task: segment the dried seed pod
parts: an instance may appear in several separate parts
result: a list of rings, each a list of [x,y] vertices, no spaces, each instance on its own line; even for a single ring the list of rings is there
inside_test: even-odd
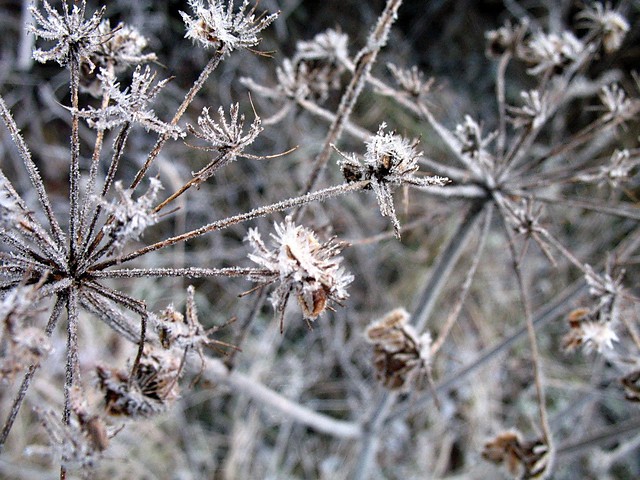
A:
[[[177,379],[180,372],[180,358],[172,353],[145,347],[140,363],[132,374],[129,370],[112,368],[104,365],[98,365],[96,369],[99,389],[103,392],[106,412],[110,415],[121,416],[132,418],[149,417],[164,411],[177,399],[179,390]]]
[[[547,471],[550,458],[548,446],[541,440],[523,442],[519,433],[515,431],[506,431],[499,434],[493,439],[485,444],[482,454],[484,459],[497,464],[503,464],[511,475],[516,479],[524,479],[543,478]]]
[[[621,382],[624,388],[625,394],[626,399],[632,402],[640,402],[640,370],[635,370],[621,379]]]
[[[419,336],[412,326],[408,324],[409,315],[405,310],[400,308],[390,312],[383,318],[370,324],[365,333],[367,340],[374,345],[374,363],[377,378],[382,382],[385,387],[393,390],[398,389],[405,389],[415,385],[422,386],[420,380],[429,374],[431,337],[428,332]]]

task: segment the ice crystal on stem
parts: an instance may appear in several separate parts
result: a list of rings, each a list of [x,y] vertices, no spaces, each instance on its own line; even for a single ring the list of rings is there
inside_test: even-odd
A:
[[[346,244],[331,240],[321,243],[310,229],[294,224],[291,218],[287,217],[283,223],[274,225],[276,233],[271,235],[273,248],[268,248],[256,229],[251,229],[246,237],[254,252],[248,255],[250,259],[268,270],[271,274],[257,280],[267,284],[276,282],[280,283],[270,297],[280,322],[281,332],[283,327],[284,312],[289,298],[292,294],[296,296],[306,322],[313,321],[326,310],[331,308],[330,304],[343,302],[348,296],[346,288],[354,278],[340,266],[342,259],[338,255]]]
[[[224,49],[225,53],[241,48],[249,48],[257,45],[260,41],[258,34],[273,22],[280,13],[255,15],[255,6],[247,12],[250,0],[244,0],[238,12],[233,13],[233,0],[229,0],[225,8],[222,0],[189,0],[189,5],[194,13],[194,19],[185,12],[180,12],[187,28],[185,37],[199,43],[206,48],[212,47],[216,50]]]
[[[70,60],[71,55],[77,55],[78,59],[88,59],[97,50],[99,45],[110,35],[99,30],[101,19],[104,13],[105,7],[94,13],[90,19],[85,21],[86,2],[83,0],[80,5],[75,4],[70,11],[66,2],[63,3],[63,13],[59,13],[45,0],[43,4],[47,17],[32,6],[30,10],[40,28],[36,26],[31,26],[31,32],[37,37],[52,41],[57,41],[56,45],[47,51],[39,49],[34,51],[33,56],[39,62],[44,63],[50,61],[55,61],[62,65],[66,65]]]
[[[442,186],[448,182],[447,178],[436,176],[419,177],[414,175],[418,170],[418,160],[423,153],[417,150],[417,141],[412,142],[394,133],[385,133],[386,124],[382,123],[376,135],[366,143],[367,147],[362,163],[354,155],[344,156],[340,163],[344,177],[349,182],[368,180],[376,196],[382,215],[390,217],[396,237],[400,238],[400,225],[396,215],[393,202],[392,191],[395,187],[405,184],[417,187]]]

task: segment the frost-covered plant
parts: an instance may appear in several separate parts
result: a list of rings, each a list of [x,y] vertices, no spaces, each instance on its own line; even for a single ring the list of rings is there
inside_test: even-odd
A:
[[[468,22],[454,21],[432,2],[424,2],[425,16],[403,19],[403,29],[392,29],[403,1],[389,0],[371,28],[350,15],[320,16],[329,4],[281,4],[290,25],[272,25],[274,2],[190,0],[186,13],[164,12],[158,2],[114,0],[106,11],[69,1],[33,10],[37,58],[67,66],[71,96],[47,66],[0,78],[0,115],[9,134],[2,138],[0,186],[0,377],[7,392],[0,400],[7,417],[0,433],[0,476],[15,476],[27,464],[60,472],[61,477],[109,477],[348,478],[493,478],[493,465],[476,461],[481,455],[516,478],[604,478],[626,468],[637,478],[634,404],[640,399],[640,329],[637,319],[637,122],[640,105],[628,66],[635,12],[601,2],[586,5],[571,19],[564,1],[525,11],[523,2],[508,2],[496,30],[485,33],[486,51]],[[422,57],[411,59],[410,41],[422,30],[424,17],[447,24],[441,56],[438,35],[415,47]],[[9,38],[5,52],[26,51],[30,37]],[[274,63],[251,54],[257,46],[275,44]],[[358,2],[362,18],[373,18],[374,4]],[[495,62],[495,68],[483,67],[482,50]],[[242,84],[257,94],[243,103]],[[442,69],[463,64],[449,79]],[[40,111],[27,110],[33,92]],[[470,1],[466,11],[472,20],[478,7]],[[324,33],[316,25],[337,25]],[[204,59],[201,73],[191,71]]]

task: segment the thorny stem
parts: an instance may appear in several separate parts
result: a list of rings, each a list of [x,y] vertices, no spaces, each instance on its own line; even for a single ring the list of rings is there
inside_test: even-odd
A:
[[[217,50],[204,68],[200,75],[186,95],[170,123],[171,126],[175,126],[187,109],[210,75],[215,70],[225,54],[225,49],[223,48]],[[155,159],[159,154],[170,135],[165,133],[160,136],[156,144],[151,152],[142,168],[139,170],[130,186],[134,190],[141,181]]]
[[[93,266],[94,270],[101,270],[110,266],[127,262],[150,252],[184,241],[192,239],[210,232],[220,230],[236,224],[269,214],[288,209],[314,201],[323,201],[336,196],[363,189],[370,183],[369,179],[356,182],[334,186],[304,195],[254,209],[248,212],[220,220],[191,231],[156,243],[135,251],[123,257],[109,260]]]
[[[70,201],[69,234],[69,264],[73,268],[77,260],[78,237],[80,224],[79,213],[79,184],[80,180],[79,159],[80,142],[79,135],[78,99],[79,79],[79,60],[78,56],[75,52],[70,56],[71,88],[72,120],[71,147],[70,180],[69,203]]]
[[[502,222],[508,242],[511,255],[514,272],[517,280],[524,311],[526,324],[527,333],[531,350],[531,357],[538,403],[540,420],[540,426],[549,454],[549,460],[543,477],[548,479],[553,469],[553,464],[555,456],[555,450],[547,413],[545,391],[544,387],[540,353],[539,353],[529,296],[527,292],[523,276],[520,262],[517,254],[513,235],[507,223],[506,219],[503,214],[501,217]]]
[[[18,391],[6,420],[3,428],[0,434],[0,453],[1,453],[7,438],[12,428],[28,390],[33,377],[40,366],[40,362],[29,366]],[[55,304],[50,315],[49,320],[45,328],[45,333],[47,337],[51,336],[59,319],[66,301],[66,295],[63,293],[59,293]]]
[[[341,99],[335,119],[332,123],[326,136],[322,149],[314,160],[314,166],[303,192],[308,193],[314,189],[330,157],[332,145],[336,144],[341,134],[357,100],[367,80],[370,71],[379,51],[384,45],[391,27],[397,17],[397,12],[403,0],[388,0],[384,10],[380,16],[374,29],[367,40],[367,45],[358,53],[352,78]],[[301,208],[295,215],[296,219],[301,213]]]
[[[132,125],[128,122],[123,125],[114,142],[113,150],[113,154],[109,168],[106,175],[101,193],[101,199],[105,198],[113,183],[120,160],[123,154],[125,145]],[[83,246],[85,249],[88,247],[86,257],[96,248],[103,236],[103,231],[99,232],[89,248],[88,246],[96,226],[99,217],[102,211],[102,205],[98,204],[94,213],[88,230],[86,234]],[[107,223],[114,220],[108,219]]]
[[[418,300],[412,316],[415,326],[418,331],[422,331],[426,326],[432,310],[438,297],[452,270],[460,256],[468,240],[479,215],[484,208],[485,202],[478,201],[471,205],[466,215],[458,226],[456,232],[452,235],[446,248],[439,254],[436,265],[432,268],[429,280],[422,291]]]
[[[91,205],[92,199],[95,189],[103,144],[105,129],[99,128],[96,134],[96,137],[89,174],[89,179],[84,198],[81,216],[81,230],[85,230],[89,206]],[[110,99],[110,93],[106,88],[103,92],[101,108],[105,110],[108,106]],[[108,67],[109,75],[113,75],[113,67],[110,61]],[[85,244],[90,237],[93,229],[90,229],[86,235],[85,240]]]
[[[67,353],[65,371],[64,400],[63,423],[70,424],[70,415],[71,409],[70,404],[71,400],[70,396],[73,385],[79,382],[78,355],[78,294],[75,284],[69,288],[66,300],[66,306],[68,319],[67,332]]]
[[[441,348],[449,334],[459,315],[467,295],[469,291],[478,266],[482,257],[482,253],[490,230],[493,208],[492,204],[488,204],[486,209],[484,221],[476,249],[471,258],[473,259],[472,264],[469,269],[464,282],[460,288],[457,301],[444,324],[441,328],[436,339],[431,346],[431,356],[433,357]]]
[[[50,225],[55,240],[59,248],[64,248],[64,235],[58,222],[53,212],[52,207],[39,172],[32,159],[31,154],[13,118],[2,97],[0,95],[0,113],[19,152],[29,176],[31,182],[36,191],[40,203]],[[20,205],[25,205],[22,201]]]
[[[101,198],[105,198],[113,183],[116,174],[120,159],[123,154],[125,145],[131,128],[131,124],[127,122],[123,126],[115,140],[113,150],[114,150],[110,166],[105,178],[104,184],[101,193]],[[104,235],[103,230],[99,231],[90,246],[89,244],[102,209],[102,205],[98,204],[95,211],[90,225],[85,237],[83,248],[87,253],[84,255],[85,263],[91,254],[99,244]],[[114,219],[110,218],[104,223],[108,226]]]
[[[263,278],[273,273],[266,269],[230,267],[218,269],[214,268],[184,267],[186,268],[163,268],[119,269],[107,271],[95,271],[89,270],[87,273],[95,278],[128,278],[151,277],[175,277],[198,278],[204,278],[222,276],[235,277]]]

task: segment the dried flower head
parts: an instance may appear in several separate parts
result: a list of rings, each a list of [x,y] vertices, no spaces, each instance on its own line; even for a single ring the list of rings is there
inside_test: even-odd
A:
[[[560,74],[580,56],[585,48],[582,42],[576,38],[574,34],[568,31],[565,31],[561,34],[538,32],[527,43],[522,56],[531,66],[527,72],[532,75],[550,74]]]
[[[419,177],[414,175],[418,169],[418,160],[423,153],[417,150],[417,141],[410,141],[392,132],[385,133],[386,124],[382,122],[377,133],[366,143],[367,149],[362,164],[354,155],[344,156],[340,163],[344,177],[349,182],[364,180],[370,180],[372,189],[376,196],[382,215],[391,218],[396,237],[400,238],[400,225],[395,212],[395,208],[393,203],[392,190],[396,187],[404,184],[416,187],[442,186],[449,182],[447,178],[435,176]]]
[[[266,269],[269,273],[255,280],[268,284],[278,282],[280,283],[271,296],[271,301],[279,319],[282,332],[284,313],[290,295],[295,295],[302,310],[304,318],[308,323],[314,320],[326,310],[331,308],[330,304],[343,302],[349,296],[345,288],[353,281],[353,276],[345,271],[340,265],[343,259],[338,255],[346,245],[333,239],[322,243],[318,240],[314,232],[302,226],[295,225],[291,217],[287,217],[283,223],[274,223],[276,233],[271,235],[273,248],[269,249],[262,240],[261,236],[256,229],[251,229],[246,237],[254,252],[249,254],[249,258]]]
[[[593,2],[590,6],[586,6],[577,16],[580,21],[580,26],[588,30],[589,39],[596,39],[601,42],[603,48],[606,53],[611,53],[617,51],[621,46],[630,27],[625,17],[620,13],[613,10],[608,2],[604,4],[597,2]]]
[[[0,356],[0,383],[9,383],[27,366],[39,363],[49,354],[52,349],[51,343],[45,332],[38,328],[34,327],[23,327],[12,333],[5,331],[8,335],[3,335],[3,340],[0,344],[2,347],[2,353]]]
[[[417,98],[427,94],[435,81],[434,77],[425,80],[423,72],[419,70],[417,66],[413,66],[409,69],[402,69],[391,63],[387,63],[387,67],[394,78],[395,82],[399,85],[402,90],[411,96]]]
[[[98,386],[104,396],[106,414],[131,418],[149,417],[163,412],[177,399],[179,394],[178,377],[180,373],[181,358],[172,351],[159,350],[147,345],[134,373],[126,369],[118,369],[103,365],[97,365],[96,370],[98,381]]]
[[[36,49],[33,54],[36,61],[43,63],[50,61],[55,61],[62,65],[68,64],[73,54],[78,61],[82,59],[87,61],[100,45],[111,34],[100,31],[98,27],[104,13],[105,7],[94,13],[90,19],[85,21],[86,2],[83,0],[81,4],[74,4],[70,12],[67,2],[63,2],[63,10],[61,14],[51,7],[49,2],[45,0],[43,4],[46,13],[46,17],[33,5],[30,10],[39,28],[35,26],[30,26],[30,31],[37,37],[57,42],[55,46],[47,51]]]
[[[518,432],[514,431],[505,431],[496,436],[495,438],[485,444],[482,454],[484,459],[497,464],[504,464],[510,474],[516,479],[521,479],[542,478],[548,470],[550,461],[549,448],[542,440],[524,442]]]
[[[521,23],[514,25],[508,20],[503,26],[495,30],[490,30],[485,33],[485,37],[487,41],[486,51],[487,57],[499,57],[507,52],[511,53],[515,53],[520,49],[523,40],[529,28],[528,23],[525,18]]]
[[[523,198],[517,203],[509,200],[504,202],[506,217],[507,221],[511,224],[515,232],[520,234],[529,235],[541,232],[540,219],[542,215],[542,206],[537,206],[534,202],[527,198]]]
[[[510,119],[515,128],[539,129],[546,122],[548,106],[545,96],[541,94],[539,90],[521,91],[521,97],[524,104],[520,107],[507,107],[510,114]]]
[[[153,209],[155,200],[162,186],[159,180],[151,177],[148,190],[134,201],[132,197],[133,192],[129,189],[124,189],[120,181],[116,182],[114,186],[118,197],[111,203],[103,202],[104,209],[113,215],[115,221],[105,226],[105,232],[113,238],[115,250],[121,250],[130,240],[138,240],[145,229],[158,222],[158,215]]]
[[[80,88],[96,97],[101,96],[103,91],[102,84],[97,74],[103,69],[116,74],[123,72],[132,66],[157,61],[155,53],[142,53],[148,44],[147,39],[134,27],[121,23],[112,29],[109,19],[100,22],[98,30],[103,37],[104,41],[98,45],[90,57],[82,59],[80,67]]]
[[[625,376],[621,379],[625,394],[625,398],[629,401],[634,402],[640,402],[640,370],[635,370]]]
[[[622,271],[614,278],[610,271],[611,267],[609,263],[604,274],[597,274],[590,265],[585,265],[585,278],[586,282],[589,287],[589,294],[597,301],[596,310],[602,315],[604,313],[608,314],[612,310],[614,301],[623,293],[622,281],[624,276],[624,271]]]
[[[258,34],[273,22],[280,13],[255,15],[255,6],[247,12],[250,0],[244,0],[238,12],[233,13],[233,0],[229,0],[225,9],[222,0],[189,0],[189,5],[194,13],[194,19],[184,12],[180,12],[187,28],[185,37],[198,42],[206,48],[212,47],[216,50],[223,50],[227,53],[239,48],[249,48],[257,45],[260,41]]]
[[[214,159],[204,168],[193,174],[200,182],[210,177],[220,168],[232,162],[238,157],[256,158],[255,156],[243,153],[245,148],[252,144],[263,129],[260,117],[256,116],[246,134],[244,127],[245,118],[244,114],[239,114],[239,103],[230,105],[228,122],[225,116],[225,112],[221,106],[218,110],[219,121],[217,123],[209,114],[209,109],[205,107],[198,119],[199,131],[188,124],[188,130],[198,138],[208,143],[207,150],[215,149],[220,155]]]
[[[481,126],[469,115],[465,115],[464,122],[456,126],[455,134],[460,143],[460,149],[461,153],[468,156],[478,162],[478,164],[491,168],[494,164],[494,160],[487,150],[487,146],[495,139],[497,132],[494,132],[483,138]]]
[[[190,285],[187,290],[186,310],[184,315],[176,310],[172,304],[161,312],[159,316],[155,318],[157,331],[161,346],[166,349],[176,348],[187,350],[195,350],[202,359],[203,353],[203,347],[216,347],[221,346],[235,348],[233,346],[221,341],[210,338],[210,335],[218,331],[219,327],[214,327],[209,329],[205,329],[199,320],[195,298],[195,288]]]
[[[368,341],[374,345],[374,365],[376,369],[376,375],[386,388],[393,389],[407,389],[413,386],[422,387],[424,378],[429,375],[429,371],[431,359],[431,335],[427,332],[419,336],[413,327],[409,323],[409,313],[400,307],[390,312],[381,319],[373,322],[367,327],[365,334]]]
[[[638,109],[637,102],[629,98],[623,88],[614,83],[610,85],[606,85],[602,87],[599,93],[599,97],[602,103],[604,109],[603,120],[605,121],[620,120],[624,121],[629,120],[637,114]]]
[[[587,309],[581,308],[572,311],[568,317],[568,321],[570,329],[568,333],[562,338],[562,347],[564,351],[569,353],[581,346],[585,354],[595,351],[601,354],[609,350],[613,350],[613,342],[620,341],[614,330],[611,321],[598,319],[598,312]]]
[[[295,63],[302,60],[306,62],[316,61],[320,61],[326,64],[330,63],[336,65],[340,64],[349,58],[348,51],[348,35],[333,29],[329,29],[314,36],[313,40],[307,41],[299,41],[296,45],[296,52],[293,58]]]
[[[608,185],[614,189],[620,188],[622,184],[631,180],[632,175],[632,171],[636,169],[640,164],[640,158],[634,153],[627,149],[615,150],[612,154],[608,163],[599,167],[596,173],[586,173],[579,176],[579,179],[584,182],[596,182],[600,186]]]
[[[163,87],[168,83],[169,78],[154,84],[157,74],[147,66],[143,71],[139,65],[132,75],[131,85],[123,90],[120,90],[120,85],[111,73],[103,69],[98,77],[102,84],[104,90],[107,91],[112,104],[103,109],[86,108],[78,113],[87,120],[87,124],[91,127],[103,130],[113,128],[123,124],[134,123],[140,124],[147,130],[170,136],[175,139],[185,134],[178,126],[165,123],[158,119],[152,109],[148,108],[148,104],[155,98]]]

